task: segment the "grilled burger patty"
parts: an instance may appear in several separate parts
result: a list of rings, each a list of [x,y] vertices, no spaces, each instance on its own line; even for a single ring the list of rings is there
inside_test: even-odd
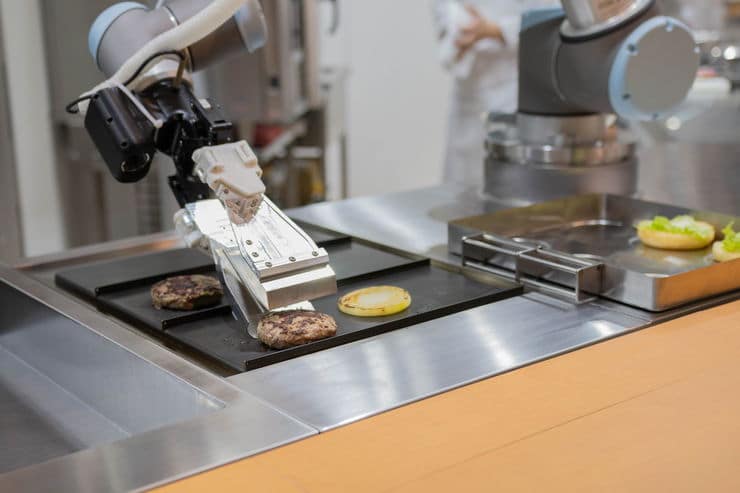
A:
[[[219,304],[223,295],[223,290],[218,280],[210,276],[200,275],[185,275],[166,279],[155,284],[151,289],[151,296],[154,307],[158,309],[189,310],[195,310],[209,307]]]
[[[257,331],[258,337],[264,344],[275,349],[283,349],[301,345],[333,336],[337,333],[337,324],[333,317],[326,314],[305,310],[289,310],[270,313],[260,320]]]

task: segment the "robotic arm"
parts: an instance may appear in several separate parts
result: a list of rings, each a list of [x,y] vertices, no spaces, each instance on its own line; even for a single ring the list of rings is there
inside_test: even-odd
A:
[[[325,250],[318,247],[308,235],[263,195],[265,190],[256,156],[245,141],[236,142],[233,126],[224,115],[220,106],[210,99],[198,99],[192,92],[191,74],[242,50],[254,51],[264,44],[266,36],[265,20],[258,0],[171,0],[153,9],[135,2],[121,2],[104,11],[93,24],[89,38],[90,51],[98,66],[109,79],[69,105],[69,111],[78,108],[85,113],[85,126],[113,176],[120,182],[137,182],[148,173],[155,153],[160,152],[172,158],[177,173],[169,178],[170,186],[182,209],[175,216],[176,226],[188,244],[211,252],[237,319],[241,320],[251,335],[256,337],[255,324],[266,311],[289,306],[311,307],[307,301],[336,292],[336,279]],[[212,191],[218,200],[208,200]]]
[[[656,0],[562,0],[563,9],[537,10],[524,15],[520,40],[520,79],[519,112],[536,115],[571,116],[598,113],[613,113],[629,120],[652,120],[669,116],[685,98],[694,81],[699,64],[700,54],[689,28],[676,19],[660,15]]]
[[[563,8],[541,9],[525,13],[522,18],[519,49],[519,87],[518,112],[514,115],[491,114],[487,146],[488,155],[485,164],[485,193],[497,200],[515,204],[532,203],[583,193],[605,193],[629,195],[637,191],[638,167],[635,141],[615,124],[615,115],[625,120],[642,121],[657,120],[672,115],[687,96],[696,76],[700,55],[692,34],[686,26],[676,19],[661,15],[656,0],[561,0]]]
[[[245,141],[234,142],[234,128],[214,101],[196,98],[192,91],[190,74],[242,50],[254,51],[264,44],[267,30],[258,0],[241,1],[238,10],[223,24],[209,26],[210,17],[198,17],[205,11],[233,1],[173,0],[154,10],[135,2],[119,3],[102,12],[91,28],[89,39],[90,51],[98,66],[110,79],[84,97],[86,105],[85,126],[114,177],[120,182],[135,182],[147,175],[155,152],[161,152],[173,158],[176,172],[169,180],[172,191],[181,206],[208,198],[210,188],[226,207],[233,222],[239,224],[249,221],[257,211],[265,191],[256,157]],[[121,83],[117,82],[128,63],[153,44],[159,50],[145,59],[129,79]],[[187,42],[178,37],[178,28],[196,31],[198,40],[180,50],[177,46]]]

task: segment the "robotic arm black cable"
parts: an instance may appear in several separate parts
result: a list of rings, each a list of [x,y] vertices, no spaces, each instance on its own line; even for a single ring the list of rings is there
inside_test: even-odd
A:
[[[236,143],[232,125],[223,114],[220,106],[211,100],[198,98],[192,93],[191,74],[243,50],[254,51],[265,43],[266,26],[258,0],[245,1],[233,17],[183,50],[168,50],[149,56],[126,82],[99,88],[73,102],[68,109],[74,110],[78,103],[86,103],[85,126],[112,174],[119,181],[127,183],[139,181],[148,173],[155,153],[162,152],[173,159],[177,173],[168,179],[173,192],[181,206],[208,198],[211,191],[231,193],[230,197],[220,196],[235,221],[248,220],[255,212],[264,190],[256,160],[245,142]],[[212,0],[172,0],[154,9],[135,2],[123,2],[112,6],[101,13],[91,28],[89,39],[90,52],[98,66],[105,75],[111,77],[145,45],[164,33],[180,26],[210,5]],[[221,170],[220,187],[208,179],[208,164],[198,167],[192,156],[199,148],[233,144],[245,162]]]

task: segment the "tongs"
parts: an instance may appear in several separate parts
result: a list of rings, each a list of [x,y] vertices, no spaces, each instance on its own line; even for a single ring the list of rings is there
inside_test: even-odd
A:
[[[200,248],[211,253],[235,317],[243,324],[250,336],[257,338],[257,323],[268,312],[281,309],[314,309],[309,301],[337,292],[336,276],[329,262],[329,256],[325,249],[321,248],[297,225],[265,196],[254,217],[243,224],[233,224],[222,202],[216,199],[199,201],[189,204],[175,215],[175,223],[178,231],[190,247]]]

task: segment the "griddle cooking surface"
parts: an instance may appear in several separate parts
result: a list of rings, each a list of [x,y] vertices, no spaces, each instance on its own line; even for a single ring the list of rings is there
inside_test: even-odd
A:
[[[427,260],[415,260],[350,241],[331,244],[325,247],[328,252],[331,265],[335,272],[337,281],[340,286],[347,280],[367,275],[375,275],[382,272],[391,271],[406,266],[427,264]]]
[[[298,347],[281,350],[272,350],[245,334],[240,326],[228,315],[177,326],[168,331],[169,336],[202,352],[206,352],[223,363],[239,371],[250,370],[353,341],[369,337],[443,316],[519,294],[520,290],[516,288],[508,290],[497,288],[473,281],[461,275],[430,266],[426,264],[403,268],[398,271],[344,283],[337,294],[312,301],[316,310],[333,316],[337,320],[338,331],[336,336]],[[337,299],[350,291],[372,285],[394,285],[408,290],[412,297],[412,304],[406,311],[392,316],[371,318],[354,317],[338,312]]]
[[[140,255],[107,261],[91,263],[57,273],[55,280],[57,285],[88,298],[94,298],[99,295],[145,284],[150,285],[163,278],[180,275],[205,273],[214,272],[212,258],[197,250],[191,249],[177,249],[150,254]]]
[[[185,311],[165,309],[157,309],[153,307],[149,286],[147,285],[101,296],[98,301],[102,309],[107,312],[124,319],[142,323],[149,328],[160,330],[167,330],[173,327],[205,318],[209,318],[215,315],[224,314],[231,315],[231,306],[223,303],[213,307],[196,310]],[[218,279],[215,270],[206,274]]]
[[[162,335],[164,339],[185,345],[237,371],[249,370],[435,318],[518,294],[521,288],[505,289],[489,286],[432,266],[428,260],[415,260],[367,246],[342,237],[321,233],[319,245],[327,249],[340,291],[335,295],[312,301],[317,310],[335,317],[339,327],[336,337],[295,348],[274,350],[251,338],[232,316],[228,304],[190,312],[154,309],[149,292],[152,284],[164,278],[176,275],[198,273],[217,276],[209,257],[191,250],[176,250],[88,265],[57,274],[57,283],[64,288],[94,299],[100,309],[133,324]],[[336,304],[339,297],[350,291],[368,286],[387,284],[406,288],[412,295],[412,305],[406,311],[389,317],[367,318],[352,317],[339,312]]]
[[[170,277],[169,273],[161,271],[162,266],[166,266],[169,262],[161,262],[157,276],[150,276],[146,282],[130,282],[123,285],[123,289],[115,291],[109,289],[95,299],[100,309],[130,322],[143,324],[148,328],[158,330],[168,330],[176,326],[221,314],[231,314],[230,305],[222,304],[215,307],[192,311],[183,311],[164,309],[157,309],[153,307],[150,294],[151,285],[163,278]],[[337,276],[337,281],[340,286],[349,279],[354,279],[380,272],[416,265],[425,265],[427,261],[414,260],[345,240],[336,242],[333,241],[326,247]],[[211,263],[206,269],[198,269],[199,273],[218,277],[214,267]]]

